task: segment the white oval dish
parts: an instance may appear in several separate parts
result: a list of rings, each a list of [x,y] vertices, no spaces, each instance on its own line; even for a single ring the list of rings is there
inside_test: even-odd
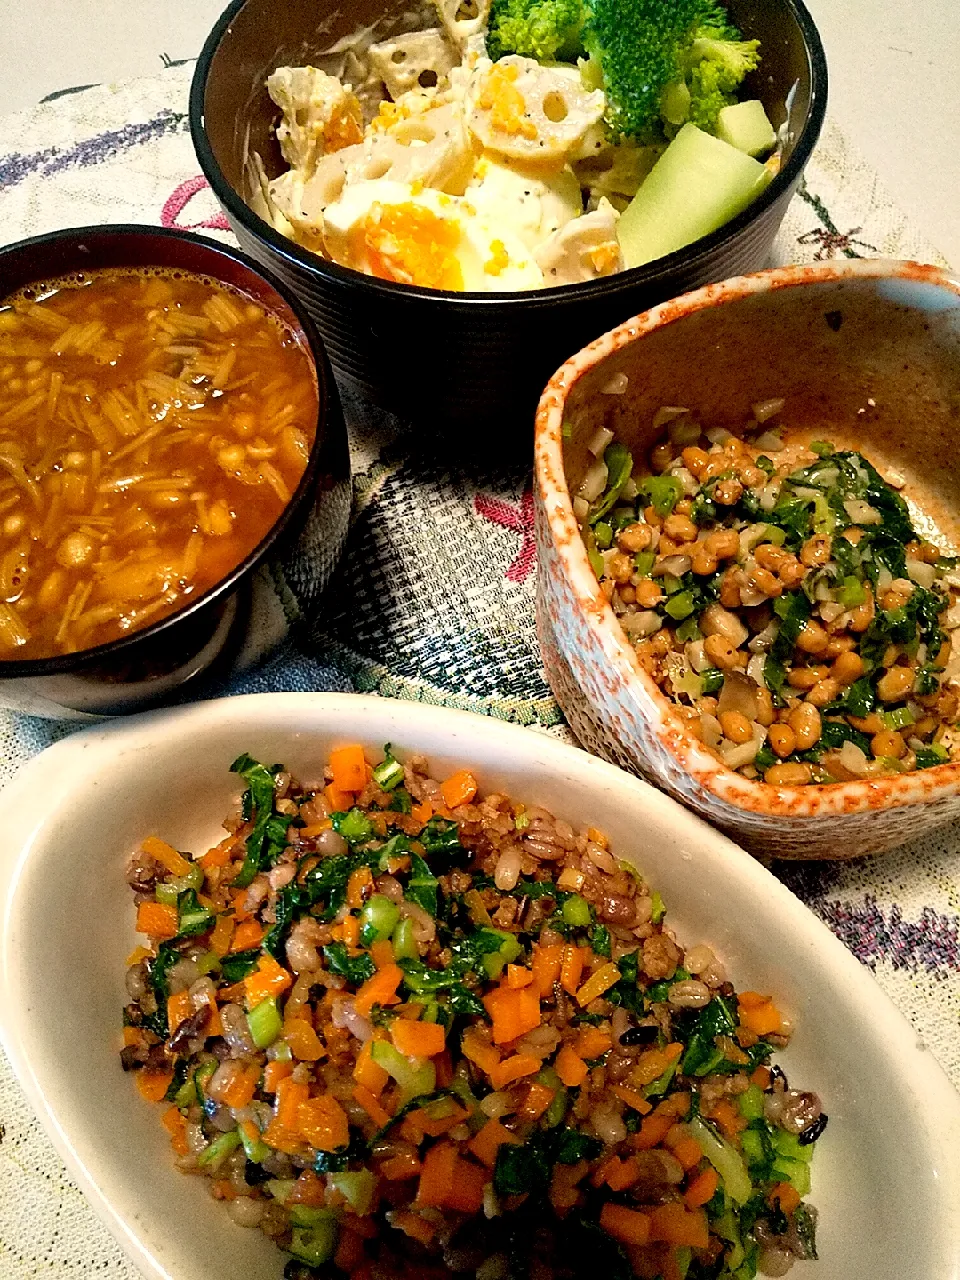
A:
[[[157,1108],[143,1101],[118,1061],[125,957],[135,943],[132,900],[124,879],[125,858],[143,837],[156,832],[181,849],[207,848],[239,787],[227,767],[242,750],[314,776],[330,746],[360,740],[375,754],[389,740],[398,752],[424,751],[438,776],[469,763],[484,787],[544,805],[576,825],[603,828],[616,854],[633,857],[661,892],[682,942],[706,941],[719,953],[735,986],[772,992],[798,1026],[792,1045],[780,1058],[794,1085],[819,1092],[831,1119],[815,1158],[812,1202],[820,1208],[820,1261],[796,1265],[796,1280],[958,1280],[960,1263],[960,1099],[914,1032],[861,966],[794,896],[743,851],[662,793],[599,760],[531,731],[461,712],[357,695],[268,694],[199,704],[82,732],[43,752],[0,796],[0,1037],[25,1090],[71,1172],[100,1215],[148,1280],[280,1280],[285,1259],[260,1233],[235,1227],[201,1182],[176,1172]]]

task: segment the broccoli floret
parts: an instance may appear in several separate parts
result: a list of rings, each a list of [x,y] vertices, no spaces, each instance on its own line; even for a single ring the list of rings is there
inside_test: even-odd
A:
[[[507,54],[516,54],[534,58],[542,62],[574,60],[583,50],[581,36],[585,13],[581,0],[493,0],[489,16],[486,42],[489,55],[494,61]]]
[[[724,9],[710,0],[493,0],[487,36],[487,50],[494,60],[510,52],[533,57],[541,61],[570,60],[584,53],[589,56],[581,67],[587,87],[602,87],[607,98],[606,122],[615,135],[629,137],[645,144],[663,142],[665,131],[671,136],[687,119],[712,132],[720,109],[731,102],[744,76],[758,64],[757,41],[742,42]]]
[[[719,110],[736,102],[736,92],[748,72],[756,68],[759,62],[758,41],[697,37],[692,43],[688,57],[689,70],[685,79],[690,93],[689,120],[704,131],[715,132]]]
[[[669,86],[688,82],[692,74],[691,50],[697,38],[721,40],[740,35],[731,27],[725,11],[710,0],[585,0],[589,11],[582,38],[592,60],[600,64],[608,103],[607,122],[616,134],[629,136],[643,143],[662,141],[664,135],[661,114],[662,97]]]

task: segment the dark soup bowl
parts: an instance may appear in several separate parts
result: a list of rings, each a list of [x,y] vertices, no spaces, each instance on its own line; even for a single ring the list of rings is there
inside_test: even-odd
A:
[[[195,235],[130,225],[70,229],[16,243],[0,252],[0,706],[49,717],[115,715],[216,690],[227,678],[256,664],[285,641],[296,621],[314,612],[343,546],[350,506],[350,460],[337,389],[314,325],[299,301],[239,252]]]
[[[698,286],[765,266],[778,227],[819,135],[826,103],[826,65],[818,33],[801,0],[730,0],[728,10],[745,37],[760,40],[762,63],[745,81],[743,96],[760,98],[782,141],[780,171],[752,204],[718,230],[647,265],[581,283],[517,293],[461,293],[407,285],[368,276],[326,260],[285,237],[251,208],[258,187],[255,153],[268,180],[286,169],[274,132],[278,114],[265,88],[266,77],[281,65],[324,64],[323,55],[339,41],[374,23],[378,40],[409,28],[411,6],[392,0],[357,0],[346,6],[330,0],[235,0],[225,11],[205,44],[193,82],[189,118],[199,161],[242,246],[289,285],[316,319],[339,381],[382,408],[452,439],[501,435],[526,445],[540,389],[558,363],[596,336],[642,309]]]

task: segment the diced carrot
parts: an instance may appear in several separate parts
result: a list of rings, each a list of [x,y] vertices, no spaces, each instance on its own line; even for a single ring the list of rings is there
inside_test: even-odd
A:
[[[173,1070],[142,1068],[135,1073],[136,1084],[141,1095],[148,1101],[158,1101],[162,1100],[173,1080]]]
[[[262,941],[264,933],[262,925],[255,919],[248,919],[238,924],[235,929],[230,950],[234,952],[251,949],[259,945]]]
[[[581,949],[571,944],[567,944],[564,948],[560,979],[561,985],[564,991],[574,996],[580,984],[584,961]]]
[[[548,946],[538,945],[534,948],[532,961],[533,983],[542,999],[551,993],[556,981],[560,979],[565,947],[563,943]]]
[[[640,1055],[630,1073],[630,1080],[632,1085],[639,1087],[649,1084],[658,1079],[683,1054],[683,1044],[673,1043],[660,1048],[650,1049]]]
[[[637,1091],[625,1086],[617,1084],[613,1084],[608,1087],[616,1096],[628,1106],[637,1111],[642,1115],[648,1114],[652,1109],[652,1105]]]
[[[640,1169],[634,1157],[623,1161],[615,1155],[609,1158],[601,1167],[602,1175],[596,1185],[601,1185],[605,1183],[615,1192],[624,1191],[640,1179]]]
[[[138,1028],[130,1026],[124,1026],[122,1032],[122,1039],[125,1047],[129,1047],[141,1044],[144,1040],[143,1034]]]
[[[235,918],[231,915],[222,914],[217,917],[210,939],[210,948],[219,958],[228,953],[236,926]]]
[[[448,807],[452,809],[472,801],[478,791],[478,785],[475,777],[469,770],[463,769],[453,774],[441,784],[440,790]]]
[[[537,992],[531,987],[513,990],[502,986],[483,997],[483,1002],[492,1020],[494,1043],[498,1045],[512,1041],[539,1026],[541,1021],[540,1000]]]
[[[435,1224],[427,1221],[418,1214],[410,1210],[399,1210],[392,1215],[391,1225],[400,1230],[409,1237],[427,1246],[432,1240],[437,1230]]]
[[[467,1028],[463,1035],[461,1046],[464,1056],[489,1075],[500,1063],[500,1052],[474,1028]]]
[[[650,1226],[650,1240],[695,1248],[707,1248],[709,1241],[709,1229],[706,1216],[702,1209],[689,1210],[680,1202],[669,1202],[649,1210]]]
[[[629,1140],[631,1147],[642,1150],[651,1149],[661,1144],[666,1134],[675,1122],[673,1117],[668,1114],[654,1113],[644,1117],[640,1128]]]
[[[229,836],[224,840],[210,849],[198,860],[205,873],[225,866],[230,860],[235,841],[234,836]]]
[[[698,1208],[706,1204],[716,1192],[719,1182],[718,1174],[712,1166],[708,1166],[691,1181],[684,1195],[684,1203],[688,1209]]]
[[[192,863],[186,859],[175,849],[166,842],[154,836],[149,836],[141,844],[142,851],[162,864],[170,874],[176,877],[186,876],[191,871]]]
[[[371,869],[367,867],[360,867],[353,871],[348,879],[346,893],[346,903],[352,909],[358,909],[363,906],[364,898],[364,889],[372,885],[373,877]]]
[[[344,792],[359,792],[365,787],[367,779],[367,768],[362,746],[358,744],[353,744],[330,751],[329,764],[334,786]]]
[[[778,1203],[782,1211],[786,1214],[792,1213],[801,1203],[801,1197],[795,1188],[789,1182],[779,1182],[768,1192],[766,1198],[769,1204],[774,1205]]]
[[[732,1141],[736,1141],[740,1132],[747,1127],[748,1121],[727,1099],[724,1098],[714,1104],[709,1114],[709,1118],[718,1124],[726,1137]]]
[[[190,1149],[186,1134],[186,1123],[184,1117],[175,1105],[169,1108],[162,1116],[162,1123],[170,1134],[172,1150],[179,1156],[187,1155]]]
[[[246,907],[247,889],[239,889],[230,892],[231,903],[235,918],[238,921],[250,918],[252,912]]]
[[[702,1157],[702,1151],[698,1143],[693,1137],[688,1136],[683,1138],[672,1146],[673,1154],[685,1170],[689,1170],[695,1167],[700,1161]]]
[[[353,1074],[356,1084],[370,1091],[373,1096],[378,1097],[386,1085],[389,1078],[389,1074],[372,1059],[372,1041],[368,1041],[363,1045],[354,1067]]]
[[[331,1094],[327,1093],[300,1103],[297,1115],[297,1128],[304,1139],[315,1149],[330,1152],[349,1143],[349,1126],[346,1114],[341,1106]]]
[[[252,1100],[260,1077],[260,1067],[253,1065],[236,1073],[227,1088],[223,1090],[221,1100],[228,1106],[235,1108],[247,1107]]]
[[[598,845],[603,849],[607,848],[609,844],[608,838],[603,832],[593,827],[587,829],[587,836],[588,840]]]
[[[520,989],[529,985],[533,982],[533,973],[528,967],[512,964],[508,964],[506,970],[506,986],[511,989]]]
[[[273,1060],[266,1064],[263,1074],[264,1078],[263,1085],[264,1092],[271,1093],[276,1093],[280,1081],[290,1076],[294,1068],[293,1061]]]
[[[420,1172],[422,1167],[420,1159],[415,1152],[409,1150],[400,1152],[380,1165],[380,1172],[384,1178],[393,1181],[402,1181],[417,1176]]]
[[[608,1201],[601,1210],[599,1220],[601,1228],[615,1239],[629,1246],[644,1246],[650,1238],[651,1227],[649,1214],[628,1208]]]
[[[262,953],[258,961],[257,968],[243,979],[247,1008],[252,1009],[265,1000],[280,994],[292,985],[292,975],[268,953]]]
[[[318,822],[309,824],[301,829],[299,833],[301,839],[312,839],[318,836],[324,831],[328,829],[333,825],[328,818]]]
[[[127,958],[125,962],[127,967],[131,967],[141,963],[145,960],[152,958],[153,954],[151,949],[138,944],[133,950]]]
[[[764,1066],[759,1066],[750,1074],[750,1083],[758,1086],[763,1092],[769,1088],[772,1077],[770,1069]]]
[[[403,971],[394,963],[379,970],[361,986],[356,995],[354,1003],[357,1011],[361,1016],[368,1017],[376,1003],[384,1006],[399,1003],[399,998],[395,993],[403,977]]]
[[[367,1113],[374,1122],[378,1129],[389,1123],[391,1116],[381,1104],[376,1096],[367,1088],[359,1084],[355,1084],[353,1092],[354,1099]]]
[[[621,975],[618,966],[612,962],[602,966],[588,978],[576,992],[577,1002],[583,1007],[603,994],[620,980]]]
[[[284,1022],[283,1038],[296,1059],[306,1062],[315,1062],[326,1056],[326,1051],[315,1030],[306,1018],[298,1018]]]
[[[172,1034],[183,1021],[192,1014],[193,1010],[190,993],[185,989],[169,996],[167,1002],[167,1015],[170,1035]]]
[[[396,1019],[391,1025],[391,1036],[395,1047],[403,1054],[413,1057],[430,1058],[442,1052],[445,1047],[444,1028],[438,1023],[433,1023],[403,1019]]]
[[[556,1090],[535,1081],[530,1084],[519,1112],[520,1117],[529,1122],[533,1122],[540,1118],[547,1110],[556,1094]]]
[[[358,916],[351,914],[342,921],[342,939],[349,949],[357,949],[360,941],[360,920]]]
[[[740,996],[738,1012],[740,1024],[759,1036],[779,1032],[782,1025],[782,1016],[772,1000],[768,999],[764,1003],[757,1005],[744,1005]]]
[[[261,1136],[264,1143],[273,1148],[292,1155],[303,1151],[303,1140],[296,1129],[287,1128],[273,1119]]]
[[[452,1189],[447,1197],[446,1205],[451,1209],[470,1214],[478,1214],[483,1206],[483,1189],[489,1178],[487,1171],[471,1161],[459,1158],[456,1162]]]
[[[411,815],[415,822],[421,825],[425,825],[434,814],[433,807],[429,800],[425,800],[412,806]]]
[[[505,1059],[500,1063],[489,1073],[491,1082],[496,1090],[502,1089],[514,1081],[540,1071],[542,1061],[528,1054],[516,1054]]]
[[[296,1130],[300,1105],[308,1101],[309,1095],[309,1085],[299,1082],[288,1076],[280,1079],[277,1083],[275,1092],[274,1117],[280,1127],[289,1130]]]
[[[382,969],[395,962],[395,957],[392,943],[390,939],[382,939],[374,942],[370,949],[371,956],[377,969]]]
[[[576,1046],[576,1050],[581,1057],[588,1060],[599,1058],[609,1051],[612,1047],[612,1036],[600,1028],[586,1025],[580,1029]]]
[[[337,1246],[333,1259],[334,1265],[342,1272],[349,1273],[366,1258],[362,1237],[348,1227],[342,1225],[339,1233]]]
[[[484,1164],[491,1168],[495,1165],[499,1148],[505,1144],[521,1145],[521,1139],[504,1127],[497,1118],[489,1119],[468,1144],[469,1150]]]
[[[326,1186],[324,1180],[318,1177],[314,1171],[308,1169],[303,1171],[298,1178],[285,1203],[300,1204],[312,1207],[321,1207],[325,1204],[326,1196]]]
[[[331,812],[335,813],[347,811],[354,806],[355,796],[353,792],[343,790],[331,782],[324,787],[324,794]]]
[[[668,1115],[675,1117],[686,1117],[690,1111],[692,1095],[688,1092],[677,1092],[669,1095],[662,1100],[655,1109],[657,1114]]]
[[[144,901],[138,905],[136,930],[159,940],[168,940],[176,936],[178,929],[178,917],[176,908],[171,905],[154,901]]]
[[[425,1136],[439,1137],[461,1124],[468,1118],[468,1112],[450,1099],[427,1108],[418,1108],[407,1116],[401,1132],[406,1139],[419,1146]]]
[[[418,1206],[427,1207],[442,1208],[446,1206],[453,1187],[454,1177],[458,1160],[456,1147],[448,1141],[440,1141],[430,1148],[424,1159],[415,1202]]]
[[[760,1007],[770,1002],[771,997],[751,990],[740,993],[737,997],[738,1005],[747,1009]]]
[[[555,1062],[555,1069],[562,1083],[568,1087],[576,1087],[582,1084],[586,1078],[589,1070],[586,1064],[570,1045],[564,1045],[557,1055]]]

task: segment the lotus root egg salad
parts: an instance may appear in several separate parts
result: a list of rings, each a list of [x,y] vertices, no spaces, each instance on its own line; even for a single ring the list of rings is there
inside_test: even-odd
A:
[[[448,291],[503,292],[584,283],[657,259],[715,230],[744,209],[765,187],[780,166],[778,139],[761,103],[747,96],[743,80],[761,63],[758,41],[743,39],[722,7],[699,0],[487,0],[468,15],[458,0],[435,0],[408,18],[417,28],[384,35],[381,24],[360,31],[308,66],[280,66],[267,78],[267,91],[281,113],[275,132],[286,170],[271,180],[259,155],[253,157],[252,207],[280,233],[335,264],[388,281]]]

